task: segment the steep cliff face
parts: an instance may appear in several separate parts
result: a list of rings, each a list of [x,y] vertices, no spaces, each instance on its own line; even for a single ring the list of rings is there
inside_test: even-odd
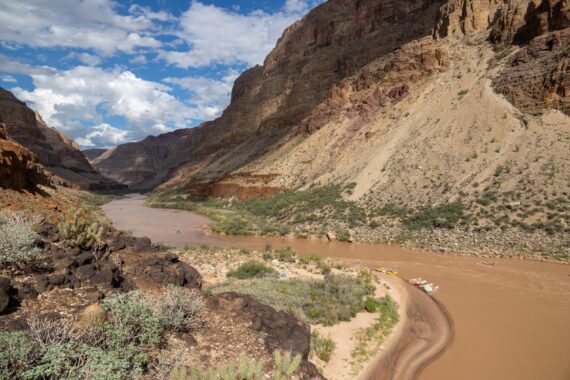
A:
[[[395,50],[405,43],[430,35],[438,9],[438,1],[418,0],[396,1],[392,0],[374,1],[332,0],[316,8],[305,17],[288,28],[262,66],[257,66],[246,71],[237,79],[232,92],[231,103],[219,119],[206,123],[177,139],[174,146],[160,145],[169,135],[161,136],[154,150],[150,148],[151,141],[120,146],[94,163],[104,173],[138,187],[154,187],[170,177],[192,172],[200,183],[213,182],[267,151],[311,112],[313,108],[326,99],[335,85],[367,64]],[[230,152],[247,141],[249,147],[237,155]],[[149,160],[156,175],[150,177]],[[175,170],[182,165],[183,169]]]
[[[0,119],[6,126],[7,136],[28,149],[36,155],[38,160],[45,168],[58,176],[67,180],[81,188],[95,190],[115,188],[120,188],[125,186],[109,180],[100,175],[89,163],[75,142],[57,130],[50,127],[42,120],[41,116],[33,111],[20,101],[10,92],[0,88]]]
[[[37,156],[16,142],[8,140],[5,124],[0,123],[0,187],[18,189],[33,189],[38,185],[51,185],[50,174],[44,171],[43,167],[39,164]]]
[[[493,181],[495,169],[520,163],[519,177],[528,169],[540,179],[542,175],[537,165],[551,164],[568,175],[559,139],[552,134],[552,125],[565,131],[570,124],[563,113],[549,113],[551,109],[568,113],[568,46],[567,37],[570,2],[563,0],[530,0],[368,1],[330,0],[287,29],[263,64],[245,72],[235,83],[231,103],[220,118],[171,139],[168,135],[118,147],[98,158],[95,164],[108,175],[137,187],[180,188],[192,195],[236,195],[242,198],[271,196],[276,191],[303,185],[348,182],[357,182],[353,197],[367,203],[394,201],[403,196],[415,206],[436,200],[454,199],[461,193],[468,194],[481,183]],[[541,135],[541,143],[531,147],[530,130]],[[565,185],[557,180],[547,186],[561,190]],[[552,150],[543,152],[545,142],[550,142]],[[516,188],[514,178],[508,187]]]

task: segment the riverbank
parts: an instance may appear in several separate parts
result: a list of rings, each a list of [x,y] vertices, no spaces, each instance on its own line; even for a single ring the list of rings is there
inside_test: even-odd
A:
[[[184,247],[173,250],[181,259],[196,267],[203,277],[204,287],[215,291],[219,287],[225,291],[232,288],[227,282],[227,273],[247,262],[261,262],[273,269],[285,280],[290,279],[323,281],[323,270],[333,275],[349,276],[355,278],[370,272],[375,287],[374,298],[379,299],[389,296],[397,306],[399,319],[393,328],[375,330],[374,327],[380,317],[375,313],[360,312],[348,321],[337,323],[331,326],[312,324],[312,330],[333,342],[336,347],[327,361],[319,359],[315,354],[311,354],[311,360],[329,380],[366,379],[386,379],[403,380],[416,378],[418,373],[435,357],[444,350],[453,335],[452,325],[437,303],[428,296],[395,276],[379,274],[358,263],[345,260],[339,261],[314,257],[298,257],[291,251],[285,249],[254,251],[243,249],[221,248],[209,248],[204,247]]]
[[[470,217],[466,206],[458,203],[416,212],[400,209],[394,206],[381,212],[380,216],[371,215],[356,203],[342,200],[342,193],[329,190],[316,190],[316,194],[310,194],[307,199],[292,195],[268,204],[269,200],[250,201],[245,203],[233,200],[211,199],[199,201],[186,198],[182,195],[166,194],[153,195],[147,202],[149,207],[191,211],[207,217],[211,220],[210,231],[219,234],[248,236],[252,235],[323,239],[374,244],[398,244],[413,249],[421,249],[442,253],[485,258],[507,257],[567,263],[570,259],[570,250],[566,243],[568,234],[563,224],[554,227],[543,224],[530,228],[523,224],[508,225],[491,223],[481,227],[479,218]],[[259,211],[268,208],[272,211]]]
[[[484,265],[481,258],[438,254],[425,251],[412,251],[395,244],[391,245],[329,242],[318,239],[208,235],[196,225],[203,237],[214,240],[209,245],[262,250],[268,245],[274,248],[289,247],[302,256],[314,255],[336,259],[355,260],[372,269],[381,266],[390,266],[398,268],[403,278],[424,277],[439,285],[441,289],[434,298],[445,306],[454,320],[455,334],[453,342],[446,351],[421,372],[420,380],[454,380],[458,378],[469,380],[487,379],[492,380],[510,379],[531,380],[542,378],[565,380],[570,376],[570,365],[565,354],[570,351],[570,331],[566,325],[570,315],[570,274],[568,265],[496,257],[491,260],[494,265]],[[156,224],[183,225],[182,220],[202,217],[188,212],[149,208],[144,206],[144,201],[124,199],[112,202],[102,207],[117,228],[131,230],[135,236],[148,236],[155,241],[181,240],[182,244],[195,244],[192,237],[176,236],[172,230],[157,229]],[[135,229],[128,227],[135,222],[140,226]]]

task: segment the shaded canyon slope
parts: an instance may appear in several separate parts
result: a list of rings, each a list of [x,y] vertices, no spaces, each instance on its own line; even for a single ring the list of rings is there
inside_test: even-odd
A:
[[[92,161],[103,174],[135,188],[164,190],[176,188],[198,196],[211,195],[249,197],[272,195],[277,190],[313,184],[357,183],[351,197],[371,206],[404,201],[410,206],[471,197],[499,181],[502,193],[522,193],[530,199],[547,201],[568,192],[569,165],[567,151],[570,134],[570,3],[560,0],[505,1],[493,0],[405,1],[331,0],[316,8],[287,29],[262,66],[251,67],[236,80],[230,104],[221,117],[192,129],[181,130],[117,147]]]
[[[125,186],[104,177],[91,166],[75,142],[56,129],[48,126],[39,115],[18,99],[10,92],[0,87],[0,121],[5,124],[7,137],[31,151],[37,158],[38,163],[42,164],[45,169],[69,182],[74,187],[91,190],[104,190],[124,188]]]

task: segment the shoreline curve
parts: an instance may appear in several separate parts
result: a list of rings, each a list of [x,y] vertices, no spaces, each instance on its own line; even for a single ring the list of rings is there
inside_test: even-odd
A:
[[[450,314],[442,303],[435,298],[410,285],[398,277],[398,284],[405,293],[405,315],[401,315],[402,324],[393,336],[394,341],[388,342],[387,348],[379,353],[370,369],[364,378],[371,380],[413,380],[418,378],[425,368],[443,355],[453,342],[455,335],[454,323]]]

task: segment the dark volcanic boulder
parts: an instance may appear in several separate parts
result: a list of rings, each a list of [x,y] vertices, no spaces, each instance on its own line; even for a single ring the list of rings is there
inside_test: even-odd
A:
[[[265,345],[266,349],[271,353],[277,350],[289,351],[295,354],[300,354],[303,359],[300,366],[300,372],[303,379],[325,379],[314,365],[308,361],[310,349],[310,326],[296,318],[293,314],[275,310],[273,307],[260,303],[253,296],[230,292],[220,294],[210,298],[210,305],[211,309],[219,312],[231,313],[248,319],[252,321],[252,328],[263,332],[267,334]]]
[[[180,261],[177,255],[169,253],[150,253],[149,252],[118,255],[121,263],[123,274],[130,282],[138,286],[142,284],[173,285],[191,288],[201,288],[202,284],[202,277],[196,269],[185,263]]]
[[[7,307],[9,303],[10,299],[9,293],[10,287],[10,279],[5,277],[0,277],[0,313],[2,313]]]

